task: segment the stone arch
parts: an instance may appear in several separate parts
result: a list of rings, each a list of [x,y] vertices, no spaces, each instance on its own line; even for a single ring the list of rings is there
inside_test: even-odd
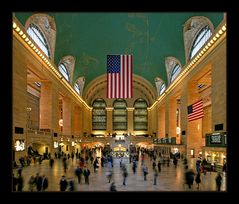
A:
[[[69,55],[68,56],[64,56],[60,61],[58,65],[58,66],[62,63],[64,63],[66,66],[68,70],[69,74],[69,83],[73,84],[72,83],[73,76],[75,64],[75,58],[73,56]]]
[[[165,58],[165,63],[167,75],[168,83],[169,84],[171,83],[170,78],[171,80],[171,74],[174,67],[178,64],[181,68],[182,70],[182,66],[180,62],[177,58],[170,56]]]
[[[56,39],[56,24],[54,18],[44,13],[37,13],[35,14],[34,14],[28,18],[25,24],[25,29],[27,30],[30,25],[31,24],[33,23],[34,24],[39,28],[44,36],[44,37],[47,42],[49,48],[50,56],[50,60],[51,58],[53,62],[54,60],[55,49]]]
[[[185,54],[185,58],[186,64],[189,60],[190,62],[190,52],[193,45],[193,43],[198,34],[205,26],[209,26],[210,29],[213,34],[214,30],[214,27],[212,23],[207,17],[201,16],[194,16],[187,20],[185,24],[184,25],[184,31],[183,29],[184,35],[184,40]]]

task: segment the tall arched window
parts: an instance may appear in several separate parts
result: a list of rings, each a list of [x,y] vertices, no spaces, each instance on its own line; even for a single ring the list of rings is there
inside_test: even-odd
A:
[[[58,66],[59,70],[64,77],[64,78],[68,80],[66,81],[69,81],[69,73],[67,68],[65,64],[64,63],[60,63],[59,68]]]
[[[121,99],[116,99],[113,104],[113,109],[114,107],[113,114],[113,130],[127,130],[127,105],[125,100]]]
[[[92,113],[92,129],[95,130],[106,130],[107,119],[106,104],[104,100],[102,99],[95,99],[92,105],[93,108]]]
[[[181,68],[179,64],[176,64],[174,68],[172,69],[170,81],[171,82],[177,77],[181,70]]]
[[[191,47],[190,58],[191,60],[193,57],[198,51],[205,43],[210,37],[212,34],[211,30],[210,30],[209,26],[206,26],[202,29],[201,29],[194,41],[193,44],[192,49]]]
[[[141,130],[147,131],[148,129],[148,115],[147,106],[148,108],[147,102],[143,99],[137,99],[134,104],[134,130],[138,131]]]
[[[34,24],[30,24],[30,25],[27,30],[27,32],[29,35],[39,47],[50,59],[50,54],[47,42],[45,38],[44,37],[44,36],[39,28],[40,27],[38,27]]]
[[[74,86],[74,88],[79,95],[81,94],[80,90],[80,86],[77,81]]]
[[[160,95],[165,91],[166,87],[165,83],[163,83],[162,85],[161,83],[159,94]]]

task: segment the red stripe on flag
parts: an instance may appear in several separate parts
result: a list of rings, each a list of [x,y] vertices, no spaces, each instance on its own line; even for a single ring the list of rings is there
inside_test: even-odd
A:
[[[192,105],[192,113],[188,114],[188,121],[191,121],[202,118],[204,116],[203,107],[203,101],[201,100],[193,104]]]

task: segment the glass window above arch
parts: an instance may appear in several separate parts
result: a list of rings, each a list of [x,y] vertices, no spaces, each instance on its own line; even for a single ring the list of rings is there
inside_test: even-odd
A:
[[[205,26],[198,34],[195,39],[193,45],[191,49],[190,55],[190,59],[192,59],[195,55],[206,42],[209,39],[212,34],[211,30],[210,30],[209,26]]]
[[[63,63],[61,63],[58,68],[59,68],[59,70],[65,79],[67,79],[68,82],[69,80],[69,73],[65,64]]]
[[[38,27],[34,24],[30,24],[30,25],[27,30],[27,32],[29,35],[39,47],[46,55],[50,58],[49,48],[48,47],[46,39],[45,40],[44,36]]]
[[[181,70],[181,68],[179,64],[176,64],[174,68],[172,69],[170,82],[173,82],[171,81],[175,80],[176,76],[177,77]]]

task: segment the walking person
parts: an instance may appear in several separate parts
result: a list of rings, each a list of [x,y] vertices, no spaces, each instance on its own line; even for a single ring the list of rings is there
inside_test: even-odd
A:
[[[23,186],[24,182],[23,178],[21,174],[19,174],[17,181],[18,185],[17,186],[17,191],[21,191],[20,192],[23,190]]]
[[[132,168],[133,170],[134,175],[136,172],[137,165],[135,160],[133,160],[133,166]]]
[[[60,191],[66,191],[68,184],[67,179],[66,181],[64,174],[61,179],[59,184],[60,186]]]
[[[15,193],[17,185],[18,181],[14,174],[13,175],[13,190]]]
[[[83,172],[79,165],[78,165],[76,169],[75,168],[75,173],[78,179],[78,180],[79,185],[81,183],[81,179]]]
[[[157,185],[157,183],[158,171],[155,167],[154,169],[154,185]]]
[[[89,186],[89,181],[90,171],[85,165],[83,172],[83,174],[85,178],[85,184],[88,184]]]
[[[28,183],[29,187],[29,191],[33,192],[36,184],[35,181],[35,179],[33,175],[32,175],[29,180]]]
[[[144,180],[146,181],[147,180],[148,168],[146,165],[143,165],[142,172],[143,170]]]
[[[218,175],[216,177],[216,183],[217,191],[220,191],[221,189],[222,177],[220,173],[218,173]]]
[[[125,166],[123,166],[123,185],[126,185],[126,179],[128,175],[128,174],[127,170]]]
[[[117,191],[116,188],[115,183],[113,181],[110,186],[110,191],[112,192],[116,192]]]
[[[196,176],[195,181],[197,185],[197,189],[199,189],[201,181],[200,174],[200,172],[198,172]]]

